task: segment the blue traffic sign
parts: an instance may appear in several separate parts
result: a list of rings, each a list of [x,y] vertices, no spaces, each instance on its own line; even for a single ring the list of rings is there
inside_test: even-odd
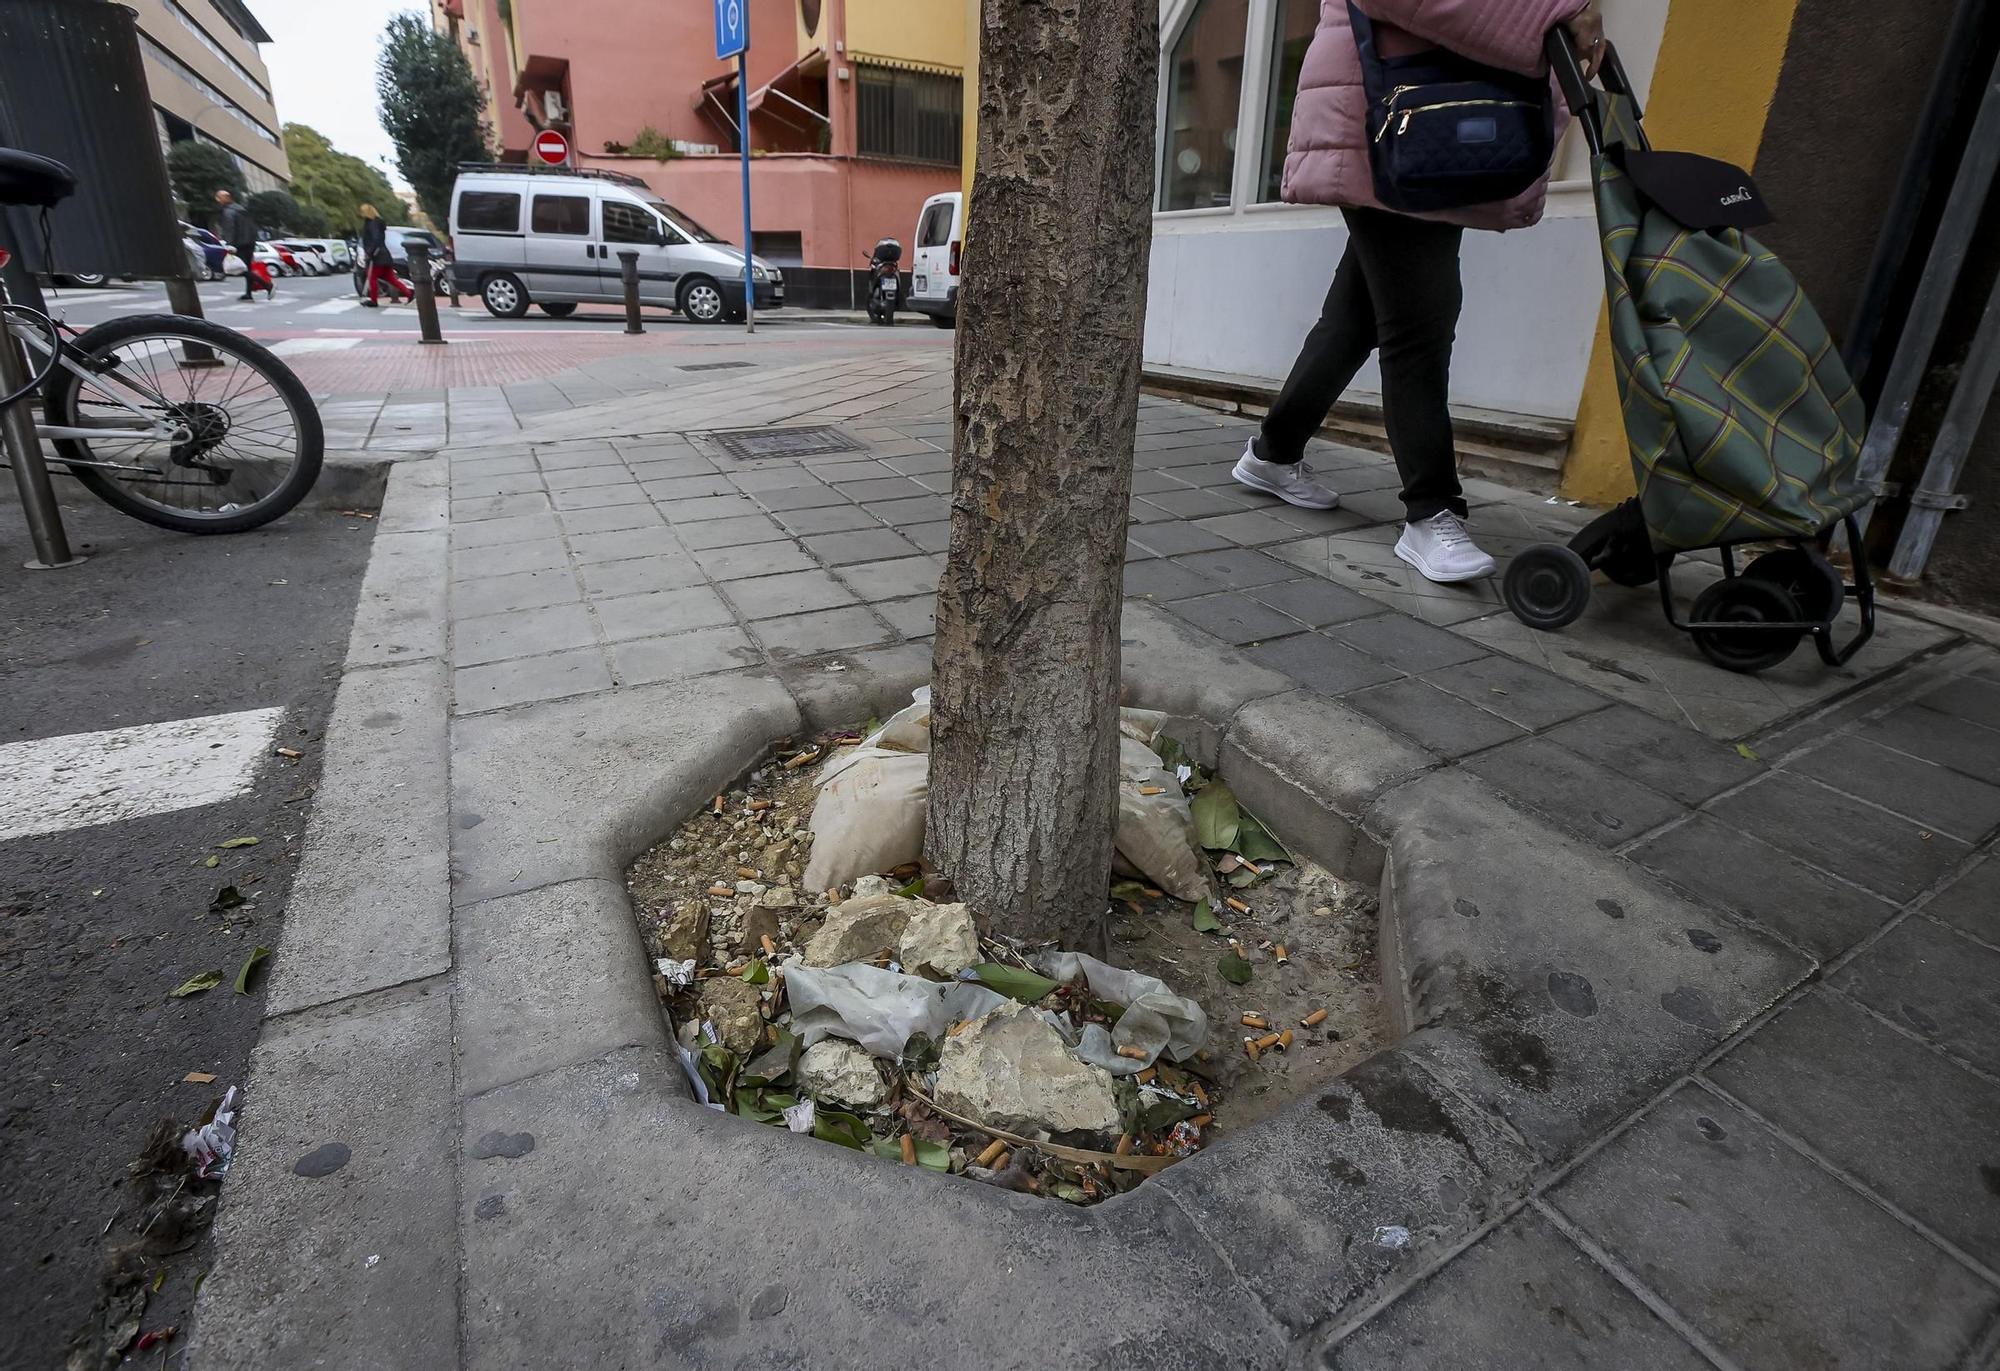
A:
[[[719,59],[734,57],[747,51],[749,43],[747,7],[749,0],[714,0],[716,55]]]

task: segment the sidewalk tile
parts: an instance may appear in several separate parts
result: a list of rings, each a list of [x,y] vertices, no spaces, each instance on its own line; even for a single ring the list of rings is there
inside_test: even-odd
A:
[[[754,499],[767,510],[777,512],[834,507],[853,507],[846,497],[830,487],[816,484],[765,490],[754,492]]]
[[[876,611],[884,618],[904,637],[910,639],[928,638],[935,633],[936,595],[925,595],[875,604]]]
[[[1309,689],[1323,695],[1340,695],[1352,690],[1385,683],[1404,675],[1399,670],[1365,653],[1310,631],[1251,648],[1246,655],[1261,665],[1284,673]]]
[[[1651,715],[1626,706],[1618,706],[1561,723],[1547,735],[1564,746],[1688,805],[1698,804],[1728,788],[1754,778],[1763,769],[1758,762],[1745,758],[1733,748],[1687,728],[1673,726]]]
[[[1504,656],[1497,655],[1423,674],[1428,682],[1530,730],[1544,728],[1606,705],[1602,696],[1570,684],[1548,672]]]
[[[834,482],[835,488],[848,498],[858,503],[879,503],[912,498],[929,497],[932,493],[908,478],[899,475],[858,481]]]
[[[1541,737],[1529,737],[1465,760],[1464,767],[1520,802],[1545,814],[1560,825],[1608,847],[1628,841],[1686,812],[1678,803]]]
[[[1224,588],[1220,584],[1172,560],[1155,560],[1125,567],[1124,594],[1129,597],[1141,596],[1164,602],[1215,593]]]
[[[674,552],[681,546],[673,531],[658,525],[607,532],[575,534],[568,539],[571,558],[580,565],[630,559]]]
[[[1432,751],[1454,758],[1523,737],[1523,729],[1419,680],[1405,679],[1343,695],[1343,703],[1393,728]]]
[[[888,641],[891,636],[863,607],[855,606],[755,621],[753,629],[766,650],[778,656],[805,656],[869,646]]]
[[[575,469],[611,467],[615,469],[623,464],[623,458],[609,445],[577,443],[537,449],[535,459],[544,473]]]
[[[2000,777],[2000,731],[1918,704],[1904,707],[1870,724],[1863,731],[1871,739],[1976,778]]]
[[[801,535],[879,528],[879,520],[859,507],[843,501],[836,505],[784,511],[778,515],[781,523],[793,533]]]
[[[898,529],[898,533],[923,552],[942,554],[948,550],[950,541],[950,525],[949,520]]]
[[[835,574],[864,600],[875,601],[918,594],[934,596],[943,573],[943,559],[932,554],[871,563],[849,565],[838,568]]]
[[[1963,876],[1925,907],[1925,913],[1991,944],[2000,945],[2000,856],[1990,852],[1985,860],[1967,874]]]
[[[514,610],[530,609],[579,600],[583,597],[574,572],[566,565],[461,581],[451,588],[451,617],[456,621]]]
[[[1128,541],[1138,543],[1153,555],[1166,556],[1226,549],[1232,546],[1231,542],[1219,534],[1176,520],[1132,526]]]
[[[1711,806],[1715,818],[1742,828],[1816,866],[1898,901],[1911,900],[1940,878],[1968,852],[1964,844],[1941,833],[1934,833],[1788,772],[1779,771]]]
[[[1158,493],[1186,491],[1193,488],[1186,482],[1164,472],[1137,469],[1132,475],[1131,494],[1143,496]]]
[[[567,552],[561,539],[543,538],[467,548],[454,549],[451,555],[451,573],[454,581],[479,579],[523,571],[560,567],[566,564]]]
[[[460,669],[453,673],[453,689],[457,713],[461,714],[610,689],[612,683],[601,649],[592,647]]]
[[[822,458],[806,460],[806,465],[818,479],[831,485],[858,484],[865,482],[900,479],[895,472],[883,464],[870,460],[858,460],[849,456],[833,455]]]
[[[623,504],[643,504],[646,498],[635,484],[621,484],[558,490],[550,497],[556,509],[564,511],[591,509]]]
[[[557,538],[561,532],[556,515],[552,512],[542,512],[523,516],[452,525],[450,541],[454,550]]]
[[[559,603],[536,608],[514,610],[478,617],[456,619],[453,625],[452,644],[454,666],[469,667],[496,661],[582,647],[596,641],[587,613],[582,603]]]
[[[564,531],[571,535],[614,532],[661,526],[665,521],[650,504],[608,505],[595,509],[568,511],[557,516]]]
[[[721,588],[745,618],[753,620],[855,605],[856,597],[824,570],[812,569],[724,582]]]
[[[732,470],[726,473],[733,487],[745,493],[816,486],[823,484],[813,474],[802,467],[779,464],[769,464],[742,470]]]
[[[1397,613],[1342,622],[1327,628],[1329,636],[1367,652],[1415,675],[1454,666],[1488,655],[1483,647],[1462,637]]]
[[[452,501],[451,516],[454,526],[485,520],[503,519],[549,512],[552,508],[550,497],[538,490],[521,493]]]
[[[691,555],[712,580],[723,581],[816,569],[816,562],[792,541],[779,541],[736,547],[725,547],[697,550]]]
[[[610,642],[673,634],[687,630],[729,624],[733,616],[719,595],[704,585],[595,601],[594,608],[605,637]]]
[[[619,677],[625,685],[639,685],[716,673],[758,663],[762,659],[743,631],[733,625],[695,630],[673,636],[649,638],[615,644],[610,651]]]
[[[2000,1139],[2000,1086],[1981,1080],[1876,1020],[1840,996],[1818,991],[1808,995],[1707,1070],[1707,1077],[1989,1267],[2000,1269],[2000,1205],[1992,1202],[1993,1140]]]
[[[715,475],[715,465],[707,459],[683,451],[675,455],[646,457],[632,456],[627,458],[627,464],[634,477],[643,484],[656,484],[670,480]]]
[[[757,514],[758,508],[749,496],[737,493],[723,493],[712,496],[658,501],[658,508],[671,523],[680,524]]]
[[[1280,638],[1301,632],[1302,626],[1294,619],[1259,603],[1240,592],[1221,592],[1214,594],[1175,601],[1170,611],[1199,629],[1236,646]]]
[[[2000,825],[2000,788],[1952,770],[1881,745],[1865,737],[1849,734],[1786,764],[1788,769],[1812,776],[1830,786],[1896,812],[1925,826],[1975,843]]]
[[[1861,1002],[1990,1073],[2000,1074],[2000,953],[1923,918],[1914,916],[1896,927],[1842,969],[1831,983]]]
[[[1191,520],[1214,516],[1237,514],[1247,512],[1250,504],[1249,499],[1225,492],[1195,489],[1178,491],[1164,491],[1146,497],[1146,502],[1177,517]]]
[[[507,473],[533,472],[539,469],[534,456],[528,452],[482,456],[464,455],[464,450],[455,447],[450,463],[453,476],[489,475]]]
[[[1711,1364],[1539,1215],[1525,1210],[1485,1237],[1339,1343],[1322,1361],[1334,1371],[1551,1371],[1706,1371]]]
[[[1245,549],[1231,549],[1189,554],[1173,558],[1174,563],[1198,573],[1230,589],[1247,590],[1297,578],[1297,570],[1291,565],[1259,552]]]
[[[1995,729],[2000,729],[2000,682],[1969,676],[1963,677],[1925,695],[1917,702],[1924,707]]]
[[[837,566],[860,562],[885,560],[913,555],[916,549],[896,533],[886,529],[877,529],[808,536],[802,540],[811,553],[827,564]]]
[[[550,492],[573,491],[596,487],[617,486],[632,489],[636,499],[638,483],[622,464],[563,468],[545,471],[542,478]]]
[[[498,473],[466,473],[454,468],[449,490],[455,503],[466,503],[491,497],[542,491],[544,487],[542,474],[535,470]]]
[[[594,597],[608,597],[681,588],[700,584],[704,579],[702,571],[685,552],[588,565],[580,569],[586,591]]]
[[[1240,546],[1263,546],[1295,540],[1300,537],[1302,531],[1290,524],[1258,509],[1196,520],[1192,525],[1196,529],[1221,536]]]
[[[691,550],[728,546],[749,545],[787,539],[788,533],[769,516],[759,513],[741,516],[682,524],[676,530],[680,542]]]
[[[869,503],[862,506],[872,516],[893,527],[905,524],[913,525],[949,520],[951,511],[950,501],[941,496],[927,494],[920,497]]]
[[[1251,597],[1314,628],[1343,623],[1378,613],[1381,606],[1367,597],[1319,578],[1309,578],[1261,586],[1249,591]]]
[[[1789,1148],[1757,1123],[1708,1093],[1688,1088],[1672,1097],[1553,1192],[1552,1201],[1747,1371],[1823,1371],[1833,1365],[1939,1371],[1958,1366],[2000,1299],[1970,1272]]]
[[[642,478],[643,487],[648,497],[662,504],[737,495],[738,490],[727,476],[719,473],[674,477],[662,479]]]

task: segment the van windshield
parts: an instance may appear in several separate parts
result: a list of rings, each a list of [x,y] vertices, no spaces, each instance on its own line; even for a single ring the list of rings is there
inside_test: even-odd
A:
[[[663,200],[650,198],[647,203],[678,226],[697,242],[708,243],[723,243],[727,241]]]

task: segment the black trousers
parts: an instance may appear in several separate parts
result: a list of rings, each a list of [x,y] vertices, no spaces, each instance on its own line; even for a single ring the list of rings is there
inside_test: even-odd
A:
[[[1306,338],[1283,389],[1262,424],[1256,447],[1264,461],[1294,464],[1371,352],[1379,350],[1385,427],[1403,483],[1402,497],[1410,520],[1424,520],[1446,509],[1463,517],[1468,512],[1459,482],[1448,404],[1450,361],[1462,299],[1459,256],[1463,229],[1374,209],[1344,208],[1350,238],[1318,320]]]

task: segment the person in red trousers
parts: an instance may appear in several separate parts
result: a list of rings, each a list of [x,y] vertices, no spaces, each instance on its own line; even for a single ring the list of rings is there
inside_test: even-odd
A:
[[[375,206],[363,203],[358,207],[362,220],[360,241],[363,259],[368,263],[364,307],[378,307],[378,291],[382,283],[386,282],[398,300],[405,301],[413,298],[413,290],[396,275],[387,243],[386,229]]]

